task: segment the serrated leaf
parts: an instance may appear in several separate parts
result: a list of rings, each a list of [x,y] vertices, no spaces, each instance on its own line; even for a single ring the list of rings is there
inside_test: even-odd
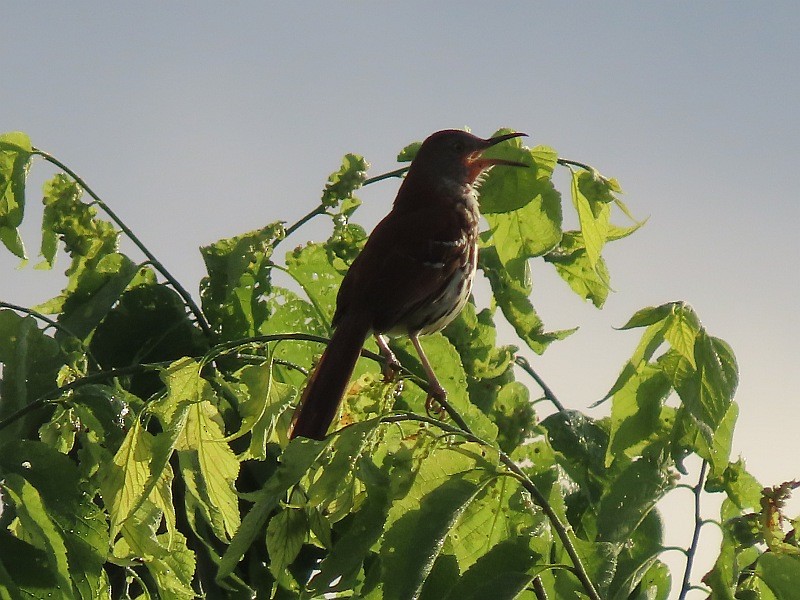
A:
[[[527,262],[510,265],[503,265],[494,246],[482,246],[479,257],[479,267],[489,280],[495,300],[508,321],[514,328],[518,336],[535,352],[541,354],[554,341],[565,338],[575,331],[575,329],[546,332],[542,323],[529,299],[531,291]],[[510,272],[509,267],[516,270]]]
[[[497,438],[497,426],[489,420],[483,412],[471,402],[468,394],[466,376],[458,353],[446,337],[441,334],[432,334],[424,337],[421,343],[430,361],[436,365],[436,377],[448,393],[448,402],[463,416],[473,433],[482,439],[492,442]],[[406,364],[412,360],[417,366],[415,370],[425,380],[425,375],[420,363],[409,341],[405,340],[394,343],[396,348],[404,348],[403,354],[407,357],[402,360]]]
[[[123,524],[140,505],[141,501],[145,498],[144,491],[145,485],[150,476],[149,461],[151,457],[152,437],[141,425],[137,419],[131,427],[111,463],[105,466],[101,475],[101,486],[104,503],[110,518],[110,538],[115,539]]]
[[[701,325],[694,310],[689,306],[683,303],[676,303],[672,305],[672,310],[665,321],[664,338],[680,355],[688,360],[692,368],[696,368],[694,348],[697,337],[701,329]]]
[[[187,546],[185,537],[179,532],[156,534],[160,511],[156,511],[146,502],[134,518],[127,521],[122,528],[123,537],[114,548],[114,555],[123,559],[135,558],[143,562],[154,579],[161,597],[179,600],[191,600],[197,596],[191,586],[196,566],[195,554]]]
[[[586,254],[592,269],[596,270],[601,255],[602,249],[605,244],[610,223],[610,211],[607,203],[586,192],[595,181],[595,174],[588,171],[582,170],[580,171],[572,171],[571,188],[573,203],[577,211]]]
[[[319,475],[308,488],[307,494],[309,506],[316,506],[331,503],[341,495],[342,488],[351,484],[355,473],[355,465],[367,442],[370,435],[375,429],[376,425],[375,421],[365,421],[353,425],[337,435],[331,446],[331,454],[323,464]]]
[[[201,400],[191,404],[188,409],[185,426],[181,430],[175,443],[187,492],[187,501],[192,498],[218,538],[227,542],[236,532],[240,525],[238,499],[234,485],[241,465],[226,441],[218,408],[209,400],[213,397],[207,382],[200,380],[199,393]]]
[[[270,290],[272,265],[271,258],[274,247],[285,235],[283,223],[274,223],[262,228],[230,238],[220,240],[200,249],[208,275],[201,280],[200,291],[203,310],[213,330],[226,340],[255,336],[269,315],[264,297]]]
[[[307,537],[309,532],[308,522],[305,513],[302,509],[285,508],[270,520],[266,530],[266,543],[270,558],[270,570],[277,579],[287,567],[294,561]]]
[[[496,247],[501,263],[506,264],[514,260],[519,260],[542,255],[556,247],[562,236],[561,226],[562,222],[561,203],[560,195],[551,185],[547,190],[516,210],[484,215],[490,227],[489,232],[491,243]]]
[[[311,243],[287,253],[286,262],[288,272],[302,288],[317,313],[317,318],[322,322],[328,324],[333,314],[335,306],[335,300],[343,277],[342,273],[333,266],[334,257],[330,254],[325,245]]]
[[[273,362],[268,360],[263,364],[245,366],[236,375],[242,387],[241,401],[239,405],[239,412],[242,418],[241,429],[229,439],[235,439],[249,433],[251,437],[246,451],[240,458],[244,460],[250,459],[265,460],[267,455],[267,442],[273,434],[280,415],[288,409],[297,393],[297,388],[275,380],[273,374]]]
[[[450,536],[452,552],[456,557],[460,571],[470,569],[488,553],[493,553],[498,545],[505,547],[514,540],[514,547],[519,546],[520,558],[536,555],[535,548],[545,555],[549,550],[548,536],[544,534],[544,517],[540,514],[535,516],[530,510],[518,510],[522,493],[519,485],[509,477],[500,477],[490,483],[470,504],[465,510],[457,527]],[[521,531],[541,530],[542,534],[533,539],[526,536],[518,537]],[[512,570],[517,568],[508,566]]]

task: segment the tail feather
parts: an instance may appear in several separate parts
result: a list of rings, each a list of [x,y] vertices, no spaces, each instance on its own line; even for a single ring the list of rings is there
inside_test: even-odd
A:
[[[338,325],[314,372],[308,382],[293,416],[289,434],[290,440],[299,436],[314,439],[323,439],[331,423],[335,417],[365,340],[370,331],[370,325],[351,318],[343,318]]]

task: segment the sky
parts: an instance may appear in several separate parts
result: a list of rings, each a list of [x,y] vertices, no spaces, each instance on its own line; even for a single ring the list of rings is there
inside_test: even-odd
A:
[[[546,267],[535,262],[533,301],[549,330],[581,326],[579,332],[531,361],[566,406],[582,410],[607,392],[641,333],[616,331],[638,308],[683,299],[693,306],[710,333],[731,343],[740,364],[739,417],[733,447],[764,486],[800,477],[800,394],[797,390],[800,326],[797,309],[800,208],[795,175],[800,157],[799,15],[793,3],[654,2],[566,3],[388,2],[86,3],[19,3],[5,8],[0,33],[4,81],[0,89],[0,131],[26,131],[35,145],[55,155],[83,177],[188,289],[195,291],[204,270],[197,247],[279,220],[293,222],[317,205],[321,188],[346,151],[365,155],[374,175],[395,168],[398,149],[439,129],[468,127],[483,137],[504,126],[529,133],[526,143],[551,145],[561,156],[587,163],[621,182],[630,211],[649,222],[632,237],[605,250],[614,290],[602,312],[581,301]],[[55,295],[63,284],[64,256],[53,274],[35,270],[40,213],[38,189],[52,171],[39,162],[32,169],[24,238],[32,261],[21,271],[8,253],[0,252],[0,300],[31,305]],[[398,181],[388,181],[362,190],[359,220],[369,229],[389,209]],[[668,543],[689,545],[690,497],[686,491],[667,498]],[[695,570],[698,576],[709,568],[717,547],[709,527],[701,540],[708,546]],[[322,222],[307,229],[310,237],[326,235]],[[594,417],[608,414],[608,405],[589,411]],[[709,498],[706,516],[714,516],[715,503]],[[669,566],[682,566],[674,552]]]

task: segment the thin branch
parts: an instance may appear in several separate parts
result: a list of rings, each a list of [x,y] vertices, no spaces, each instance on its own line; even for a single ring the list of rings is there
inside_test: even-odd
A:
[[[410,166],[406,166],[369,178],[365,179],[362,185],[362,187],[385,180],[391,178],[398,178],[405,174],[408,170]]]
[[[540,577],[537,576],[533,579],[532,584],[533,590],[537,600],[549,600],[545,589]]]
[[[708,465],[707,461],[703,460],[700,471],[698,482],[693,489],[694,497],[694,528],[691,543],[689,548],[686,552],[687,559],[682,582],[679,600],[684,600],[689,591],[693,588],[690,582],[692,569],[698,546],[700,533],[702,527],[704,523],[700,513],[701,509],[701,497],[703,490]]]
[[[315,217],[326,213],[326,205],[320,204],[296,222],[285,229],[284,240],[309,221]],[[387,179],[396,177],[400,177],[410,168],[407,166],[369,178],[365,179],[361,186],[362,187]]]
[[[40,149],[34,148],[32,154],[41,156],[47,161],[61,169],[75,181],[95,202],[148,259],[153,266],[170,284],[180,296],[193,314],[197,322],[207,337],[212,337],[212,331],[201,310],[189,293],[132,231],[92,189],[71,169],[55,157]]]
[[[521,355],[517,355],[514,359],[515,364],[524,370],[529,375],[533,378],[542,390],[544,397],[554,405],[559,412],[564,412],[565,408],[542,378],[538,375],[532,367],[527,359]]]
[[[563,166],[573,166],[581,168],[586,170],[590,172],[594,172],[597,170],[592,167],[583,163],[563,158],[558,158],[557,163]]]

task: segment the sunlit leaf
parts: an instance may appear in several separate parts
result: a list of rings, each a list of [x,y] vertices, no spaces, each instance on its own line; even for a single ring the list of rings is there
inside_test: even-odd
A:
[[[32,153],[32,147],[29,137],[21,132],[0,133],[0,241],[14,254],[22,259],[26,258],[24,247],[17,229],[22,222],[25,206],[25,183]]]

